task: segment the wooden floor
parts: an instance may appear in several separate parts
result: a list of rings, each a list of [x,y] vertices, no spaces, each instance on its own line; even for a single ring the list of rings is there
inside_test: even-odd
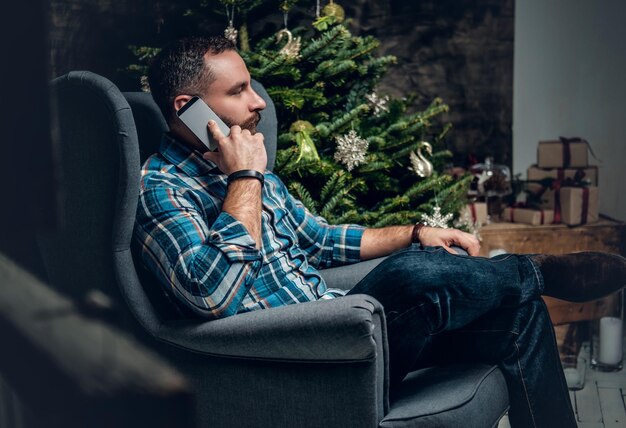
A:
[[[575,392],[570,391],[570,395],[575,412],[579,428],[626,428],[626,368],[618,372],[604,373],[591,369],[587,363],[585,379],[585,385],[583,389]],[[590,361],[588,345],[584,345],[580,355],[585,357],[586,361]],[[506,415],[500,422],[497,428],[510,428]],[[626,361],[623,362],[626,367]]]

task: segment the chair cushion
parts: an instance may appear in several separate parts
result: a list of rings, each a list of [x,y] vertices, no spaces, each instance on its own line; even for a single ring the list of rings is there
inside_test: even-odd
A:
[[[461,426],[465,428],[476,427],[494,427],[508,408],[508,393],[503,375],[496,366],[463,364],[460,365],[441,366],[423,369],[410,373],[403,381],[391,402],[390,411],[380,423],[379,427],[446,427]]]
[[[379,264],[387,257],[382,257],[348,265],[323,269],[319,270],[320,274],[325,281],[328,287],[349,290],[352,288],[366,276]]]

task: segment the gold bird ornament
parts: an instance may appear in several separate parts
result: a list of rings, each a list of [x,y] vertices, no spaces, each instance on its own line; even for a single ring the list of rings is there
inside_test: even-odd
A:
[[[426,178],[431,176],[433,172],[433,166],[431,162],[422,154],[422,148],[430,156],[432,156],[432,147],[430,143],[424,141],[419,144],[417,152],[410,152],[410,159],[411,167],[408,168],[422,178]]]
[[[285,37],[287,37],[287,43],[280,49],[279,54],[286,56],[288,58],[298,59],[300,57],[301,41],[301,37],[296,37],[294,38],[292,34],[288,29],[284,28],[279,31],[276,35],[277,43],[278,43]]]

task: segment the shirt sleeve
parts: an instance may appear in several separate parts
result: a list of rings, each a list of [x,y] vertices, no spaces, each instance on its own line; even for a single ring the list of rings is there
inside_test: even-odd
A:
[[[261,266],[261,255],[253,239],[243,224],[212,202],[202,201],[191,191],[168,188],[153,188],[140,195],[135,231],[135,239],[139,243],[142,260],[167,288],[176,299],[196,313],[207,318],[221,318],[235,314],[254,280]]]
[[[363,226],[351,224],[337,225],[330,225],[322,216],[315,216],[306,208],[302,202],[292,196],[281,181],[282,189],[286,203],[286,208],[289,213],[292,224],[295,229],[300,247],[307,255],[309,263],[317,268],[325,268],[342,265],[360,262],[360,249],[362,236],[365,229]]]

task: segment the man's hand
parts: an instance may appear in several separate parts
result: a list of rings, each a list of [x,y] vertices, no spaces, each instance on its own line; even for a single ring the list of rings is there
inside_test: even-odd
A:
[[[421,244],[425,246],[441,246],[449,252],[453,254],[457,254],[450,246],[458,246],[464,249],[472,256],[477,256],[479,252],[480,246],[478,239],[474,235],[455,229],[448,229],[429,227],[424,226],[419,232],[418,237]]]
[[[264,138],[261,133],[252,134],[248,129],[242,131],[241,126],[233,126],[228,137],[224,136],[214,121],[209,121],[208,128],[217,143],[218,152],[207,152],[203,154],[204,159],[214,162],[224,174],[229,175],[237,171],[249,169],[264,173],[267,163],[267,155],[263,142]],[[261,234],[262,190],[261,182],[255,179],[241,179],[233,182],[229,185],[226,197],[222,205],[222,210],[241,222],[254,240],[257,248],[261,248],[262,238]]]
[[[267,154],[263,143],[264,139],[263,135],[258,132],[252,136],[250,131],[246,129],[242,130],[240,126],[236,125],[231,128],[230,135],[226,138],[214,121],[209,121],[208,126],[209,131],[217,143],[218,151],[214,152],[207,151],[203,154],[203,158],[213,162],[224,174],[228,175],[237,171],[249,169],[264,173],[267,165]]]

